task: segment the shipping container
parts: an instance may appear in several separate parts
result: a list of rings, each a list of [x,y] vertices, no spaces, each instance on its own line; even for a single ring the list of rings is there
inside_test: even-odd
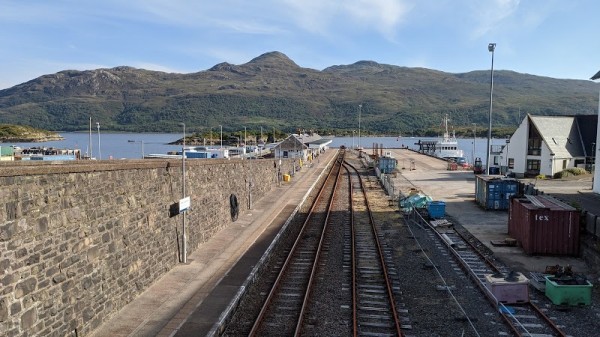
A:
[[[509,208],[510,198],[518,193],[519,182],[516,179],[485,175],[478,175],[476,178],[475,195],[477,203],[485,209],[494,210],[506,210]]]
[[[390,156],[382,156],[384,157],[380,157],[378,163],[378,167],[381,172],[385,174],[389,174],[393,172],[396,169],[397,165],[397,159],[394,158]]]
[[[580,214],[576,209],[550,196],[545,195],[535,196],[528,195],[522,198],[513,198],[510,204],[509,212],[508,231],[509,235],[517,241],[527,254],[570,256],[579,256]]]

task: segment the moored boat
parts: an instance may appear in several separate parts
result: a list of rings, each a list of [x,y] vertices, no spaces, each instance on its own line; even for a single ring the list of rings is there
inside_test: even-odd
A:
[[[428,141],[420,141],[415,145],[419,145],[419,152],[430,155],[445,159],[454,159],[461,158],[461,161],[465,160],[463,150],[458,147],[458,142],[454,132],[450,133],[448,130],[448,115],[445,115],[443,122],[444,126],[444,130],[443,137],[440,139]]]

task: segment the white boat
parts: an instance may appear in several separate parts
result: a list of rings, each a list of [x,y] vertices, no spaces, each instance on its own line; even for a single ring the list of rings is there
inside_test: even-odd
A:
[[[415,145],[419,145],[419,152],[426,154],[435,156],[440,158],[449,159],[464,158],[464,154],[462,150],[458,148],[458,142],[454,133],[450,134],[448,130],[448,115],[445,115],[443,122],[444,126],[444,133],[442,138],[440,139],[429,141],[420,141]]]
[[[443,122],[444,124],[444,131],[443,138],[437,141],[434,151],[433,155],[442,158],[459,158],[464,157],[462,150],[458,148],[458,142],[455,135],[454,130],[451,137],[448,128],[448,115],[446,114]]]

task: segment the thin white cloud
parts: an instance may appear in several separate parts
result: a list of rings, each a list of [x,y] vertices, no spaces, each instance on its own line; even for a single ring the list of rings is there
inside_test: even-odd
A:
[[[296,23],[305,30],[313,33],[317,33],[326,36],[331,35],[330,30],[335,30],[336,25],[360,27],[367,30],[371,28],[389,39],[393,36],[398,25],[403,21],[407,14],[413,7],[410,1],[402,0],[354,0],[338,1],[306,0],[285,0],[283,3],[289,6],[289,10],[290,18],[295,20]]]
[[[407,1],[389,0],[357,0],[345,2],[346,11],[365,25],[373,26],[378,31],[390,40],[394,38],[396,27],[403,22],[407,14],[413,7]]]
[[[247,34],[266,35],[285,34],[289,31],[275,25],[269,25],[259,22],[251,20],[246,21],[244,20],[235,19],[231,20],[215,20],[214,22],[219,26],[226,29],[240,33]]]
[[[486,35],[491,31],[495,30],[499,25],[502,22],[514,14],[515,14],[519,7],[520,0],[489,0],[491,1],[477,2],[466,2],[471,10],[471,16],[475,19],[476,25],[471,33],[473,39],[476,39]]]

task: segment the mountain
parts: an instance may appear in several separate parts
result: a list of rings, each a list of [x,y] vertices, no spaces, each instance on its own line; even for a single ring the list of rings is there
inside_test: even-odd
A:
[[[358,107],[361,103],[361,129],[366,133],[389,134],[425,134],[438,132],[442,117],[449,113],[452,125],[461,127],[466,133],[474,122],[482,129],[488,124],[490,71],[476,71],[456,74],[422,68],[413,68],[382,64],[372,61],[361,61],[348,65],[334,65],[321,71],[301,67],[281,52],[269,52],[240,65],[220,63],[207,70],[188,74],[167,73],[126,67],[81,71],[67,70],[43,76],[4,90],[0,90],[0,123],[28,125],[39,128],[68,131],[87,130],[90,117],[106,130],[144,132],[179,131],[182,121],[191,132],[207,131],[222,126],[225,131],[272,129],[291,131],[299,129],[318,129],[321,133],[348,132],[358,128]],[[527,113],[543,115],[596,113],[599,85],[590,81],[556,79],[506,71],[494,71],[493,126],[514,128]]]

